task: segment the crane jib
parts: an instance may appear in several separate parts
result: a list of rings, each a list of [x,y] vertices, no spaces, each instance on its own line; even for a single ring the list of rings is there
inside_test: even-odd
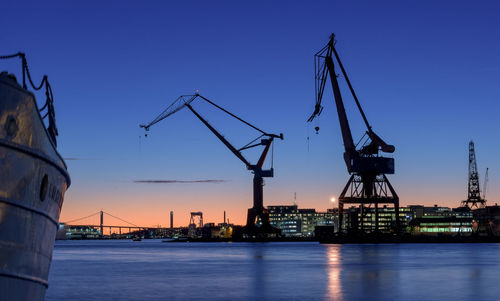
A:
[[[283,140],[283,134],[278,135],[268,133],[260,129],[218,105],[205,97],[198,94],[193,95],[183,95],[179,97],[152,121],[146,125],[139,125],[143,128],[148,131],[150,127],[185,107],[187,107],[227,148],[239,159],[246,165],[247,169],[251,170],[263,177],[272,177],[272,172],[266,173],[262,168],[273,141],[275,137]],[[248,126],[261,133],[261,134],[258,138],[254,139],[244,146],[238,149],[234,146],[205,119],[190,105],[198,97],[220,110]],[[264,146],[264,150],[258,160],[257,164],[253,165],[243,156],[242,151],[258,146]],[[260,143],[253,143],[263,136],[268,137],[265,139],[261,139]]]
[[[389,174],[394,173],[394,160],[391,158],[378,157],[379,150],[386,153],[394,153],[395,147],[386,143],[373,131],[370,125],[353,88],[346,71],[335,48],[333,33],[328,44],[315,54],[315,82],[316,102],[314,111],[308,121],[312,121],[315,117],[320,115],[323,108],[321,104],[328,75],[329,74],[342,135],[343,143],[345,150],[344,158],[349,172],[357,172],[379,170],[380,172]],[[357,151],[352,135],[341,92],[335,70],[335,61],[336,61],[347,84],[353,98],[367,128],[367,133],[369,140]],[[376,155],[379,159],[374,159]]]

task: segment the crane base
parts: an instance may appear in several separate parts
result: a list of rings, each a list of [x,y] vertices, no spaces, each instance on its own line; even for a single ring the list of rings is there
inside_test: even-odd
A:
[[[339,223],[338,228],[340,233],[346,228],[345,230],[363,233],[370,232],[376,233],[380,231],[379,226],[379,219],[378,204],[393,204],[395,219],[392,232],[399,233],[399,198],[385,174],[372,175],[365,175],[353,174],[346,185],[339,198]],[[343,223],[344,211],[344,204],[360,204],[360,217],[358,220],[358,214],[354,212],[351,221],[356,226],[344,227]],[[364,222],[366,204],[369,208],[374,204],[374,211],[375,215],[374,224],[367,227]]]
[[[248,211],[247,220],[247,224],[243,230],[243,236],[249,238],[260,238],[281,237],[281,230],[271,225],[269,221],[269,214],[266,208],[249,208]]]

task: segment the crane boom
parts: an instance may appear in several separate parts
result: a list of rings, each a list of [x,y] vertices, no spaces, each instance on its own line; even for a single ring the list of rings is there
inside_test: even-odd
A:
[[[191,105],[187,104],[186,107],[188,107],[195,115],[199,119],[206,125],[208,129],[218,137],[229,150],[247,166],[247,169],[249,169],[251,164],[247,161],[239,151],[235,149],[233,145],[228,142],[218,131],[214,128],[199,114],[193,109]]]
[[[329,74],[331,82],[336,106],[344,145],[345,150],[344,155],[344,159],[349,173],[366,170],[377,170],[384,173],[394,173],[394,162],[392,158],[372,157],[374,155],[378,155],[379,151],[390,153],[395,152],[395,147],[388,144],[379,137],[372,129],[363,110],[345,69],[335,48],[335,35],[332,34],[329,41],[325,47],[315,54],[316,103],[314,112],[308,120],[309,122],[321,114],[322,110],[321,106],[326,80]],[[351,131],[335,70],[333,55],[339,66],[367,129],[366,133],[370,139],[370,143],[357,150],[353,140]]]
[[[180,96],[151,122],[147,124],[141,124],[140,127],[145,129],[147,132],[151,126],[159,122],[173,114],[179,111],[183,108],[188,105],[193,101],[200,95],[196,94],[194,95],[182,95]]]
[[[341,94],[337,78],[334,72],[334,63],[332,58],[329,56],[325,58],[325,62],[330,74],[330,77],[333,89],[336,106],[340,123],[341,129],[345,150],[345,154],[348,154],[350,158],[355,152],[355,144],[354,144],[349,124]]]
[[[277,135],[268,133],[260,129],[225,109],[216,104],[207,98],[197,93],[193,95],[181,95],[151,122],[147,124],[141,124],[140,127],[148,131],[150,127],[186,107],[222,142],[232,153],[246,165],[247,169],[252,170],[261,169],[274,138],[279,138],[283,141],[283,134]],[[265,136],[269,139],[261,139],[260,143],[249,145],[249,144],[239,149],[237,149],[206,120],[190,105],[196,98],[200,98],[220,110],[243,123],[261,133],[260,137]],[[256,165],[250,164],[248,160],[242,155],[241,151],[247,149],[254,147],[264,145],[264,150]],[[267,175],[271,173],[263,173]]]

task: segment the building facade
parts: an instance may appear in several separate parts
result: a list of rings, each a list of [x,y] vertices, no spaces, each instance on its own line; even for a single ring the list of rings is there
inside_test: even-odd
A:
[[[270,224],[282,230],[282,236],[291,237],[314,237],[315,226],[331,226],[335,224],[337,220],[337,215],[332,211],[322,212],[318,212],[314,209],[300,209],[295,205],[278,205],[274,206],[268,206]]]
[[[491,206],[475,210],[462,207],[452,209],[448,207],[436,206],[409,205],[409,206],[399,208],[399,217],[400,231],[415,235],[460,234],[468,235],[476,231],[493,235],[500,235],[500,206]],[[325,212],[318,212],[314,209],[301,209],[294,205],[278,205],[276,206],[268,206],[269,218],[272,225],[282,230],[282,235],[288,237],[313,237],[317,226],[328,226],[329,231],[338,231],[338,209],[329,209]],[[344,209],[343,229],[352,232],[360,231],[371,232],[375,230],[375,209],[370,207],[364,207],[362,215],[360,207],[353,207]],[[395,207],[384,206],[378,209],[379,221],[378,228],[380,232],[390,233],[395,231],[396,221]]]

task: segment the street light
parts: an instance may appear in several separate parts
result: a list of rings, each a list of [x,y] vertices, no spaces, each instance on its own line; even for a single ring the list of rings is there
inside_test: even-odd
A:
[[[335,197],[331,197],[331,199],[330,199],[332,203],[335,203],[335,199],[336,201]]]

